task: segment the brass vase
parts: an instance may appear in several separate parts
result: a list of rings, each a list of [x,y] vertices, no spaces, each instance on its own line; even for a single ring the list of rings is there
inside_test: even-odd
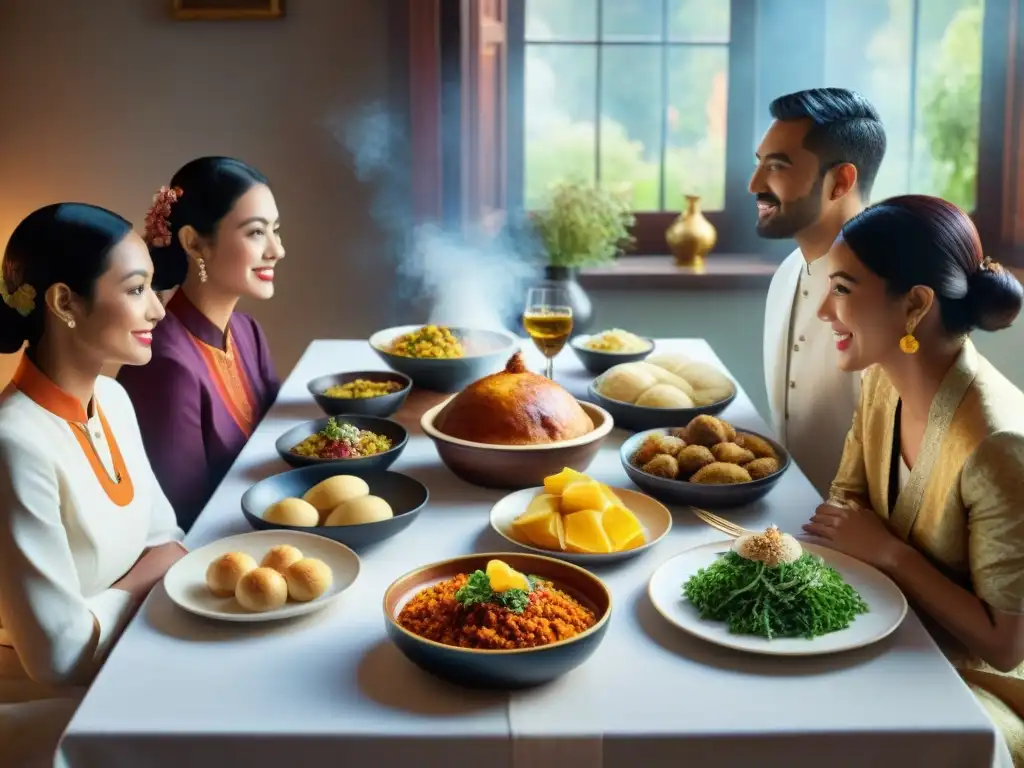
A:
[[[705,257],[711,250],[717,241],[717,231],[701,212],[700,197],[695,195],[686,195],[687,207],[675,220],[666,231],[666,240],[675,259],[676,264],[680,266],[701,266]]]

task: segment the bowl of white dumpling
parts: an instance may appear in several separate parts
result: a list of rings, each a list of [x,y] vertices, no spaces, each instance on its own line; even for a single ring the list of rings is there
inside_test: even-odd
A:
[[[590,399],[611,413],[617,426],[636,431],[686,425],[697,415],[715,415],[723,411],[735,398],[737,391],[736,383],[712,364],[691,359],[678,353],[663,352],[649,356],[645,360],[616,365],[594,379],[589,388]]]

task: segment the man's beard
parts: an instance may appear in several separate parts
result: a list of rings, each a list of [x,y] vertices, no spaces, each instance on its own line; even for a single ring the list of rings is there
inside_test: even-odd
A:
[[[819,177],[808,194],[793,201],[788,202],[783,205],[772,195],[758,195],[758,199],[768,201],[776,206],[775,212],[763,220],[757,220],[756,231],[759,236],[766,239],[787,239],[792,238],[801,231],[817,222],[821,213],[821,193],[823,178]]]

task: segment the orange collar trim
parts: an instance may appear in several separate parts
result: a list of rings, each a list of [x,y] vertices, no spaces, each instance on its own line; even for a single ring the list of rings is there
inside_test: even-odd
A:
[[[66,421],[84,423],[88,422],[88,415],[81,402],[61,389],[31,362],[27,354],[23,354],[19,366],[11,380],[15,387],[41,407]]]

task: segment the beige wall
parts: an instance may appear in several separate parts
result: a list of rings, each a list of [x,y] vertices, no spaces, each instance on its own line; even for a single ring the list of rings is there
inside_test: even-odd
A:
[[[40,205],[62,200],[84,200],[111,208],[141,225],[153,193],[186,161],[202,154],[233,154],[258,166],[271,180],[279,204],[288,258],[278,271],[276,299],[246,306],[263,324],[282,373],[289,371],[310,338],[349,335],[364,336],[387,321],[388,267],[382,256],[382,236],[370,219],[370,191],[355,179],[349,159],[332,135],[331,122],[378,98],[399,107],[405,104],[405,50],[395,33],[392,0],[291,0],[285,20],[254,22],[179,22],[168,19],[169,0],[0,0],[0,253],[17,221]],[[6,382],[16,361],[0,356],[0,382]]]

